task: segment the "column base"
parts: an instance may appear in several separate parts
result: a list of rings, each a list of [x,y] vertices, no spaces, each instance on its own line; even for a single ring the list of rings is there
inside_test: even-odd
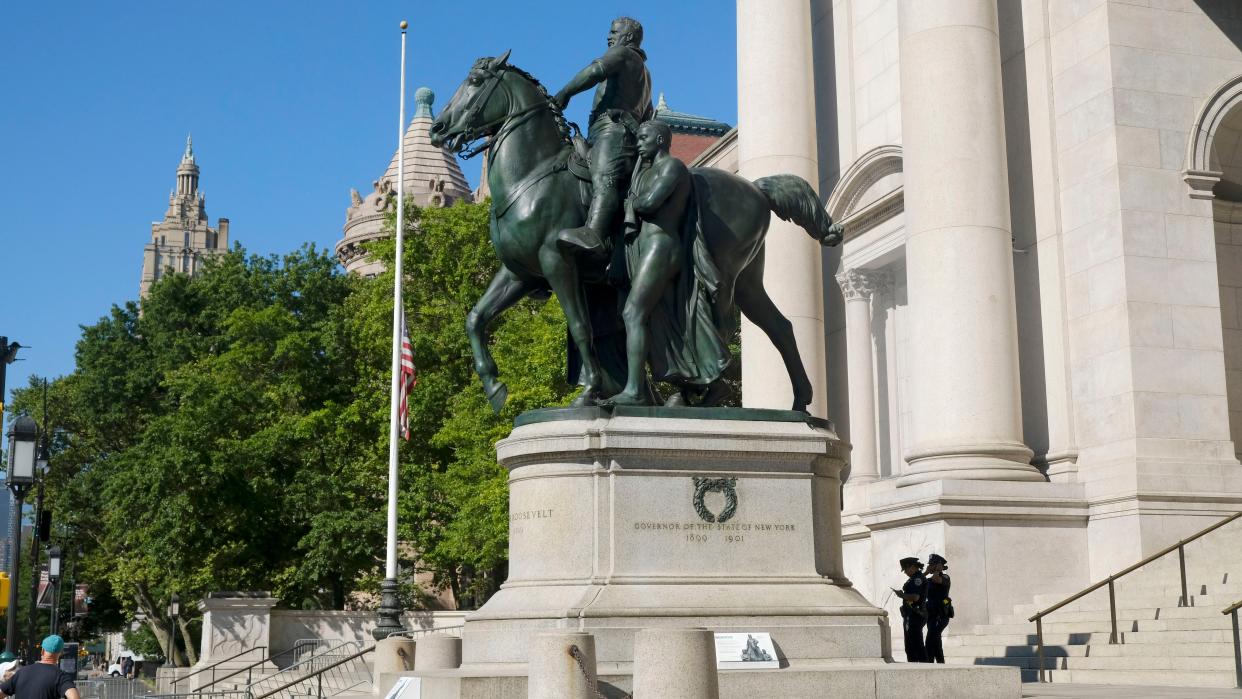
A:
[[[1044,482],[1048,480],[1043,473],[1029,463],[1034,453],[1021,442],[1002,442],[998,443],[967,445],[956,445],[949,447],[921,447],[907,456],[908,468],[898,479],[897,486],[906,486],[939,480],[1014,481]]]

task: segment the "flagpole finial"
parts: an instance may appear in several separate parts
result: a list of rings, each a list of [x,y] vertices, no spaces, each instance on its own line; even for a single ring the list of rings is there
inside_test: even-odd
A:
[[[403,19],[400,23],[400,28],[403,32],[404,31],[408,28],[408,22],[404,20]]]

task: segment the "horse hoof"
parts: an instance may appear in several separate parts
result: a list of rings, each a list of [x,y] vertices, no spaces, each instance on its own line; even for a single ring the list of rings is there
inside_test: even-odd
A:
[[[621,392],[601,402],[601,405],[610,406],[646,406],[651,404],[639,396],[628,394]]]
[[[606,404],[598,391],[593,389],[584,389],[571,403],[571,407],[593,407]]]
[[[508,389],[505,383],[497,381],[493,385],[486,393],[490,404],[495,414],[499,414],[507,401],[508,397]]]
[[[687,407],[689,404],[685,396],[679,391],[677,391],[670,395],[664,402],[664,407]]]

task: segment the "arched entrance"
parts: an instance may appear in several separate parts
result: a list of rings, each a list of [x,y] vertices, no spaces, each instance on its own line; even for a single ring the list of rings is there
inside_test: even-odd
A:
[[[1215,255],[1219,284],[1221,319],[1230,433],[1236,449],[1242,442],[1242,74],[1227,82],[1206,101],[1200,112],[1190,139],[1187,160],[1188,167],[1185,177],[1192,199],[1211,199],[1215,242]]]

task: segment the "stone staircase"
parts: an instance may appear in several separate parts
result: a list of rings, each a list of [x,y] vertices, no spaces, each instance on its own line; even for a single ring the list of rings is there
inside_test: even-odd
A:
[[[1242,598],[1242,521],[1237,521],[1186,546],[1189,605],[1182,605],[1177,552],[1153,562],[1115,582],[1118,640],[1110,644],[1111,628],[1108,591],[1106,586],[1044,617],[1043,624],[1046,681],[1060,683],[1208,687],[1237,687],[1232,619],[1220,611]],[[1024,681],[1037,681],[1038,665],[1035,624],[1027,620],[1038,611],[1058,603],[1069,594],[1036,595],[1031,604],[1016,605],[1012,613],[993,618],[989,624],[957,629],[951,624],[943,643],[947,664],[1006,665],[1020,667]]]

